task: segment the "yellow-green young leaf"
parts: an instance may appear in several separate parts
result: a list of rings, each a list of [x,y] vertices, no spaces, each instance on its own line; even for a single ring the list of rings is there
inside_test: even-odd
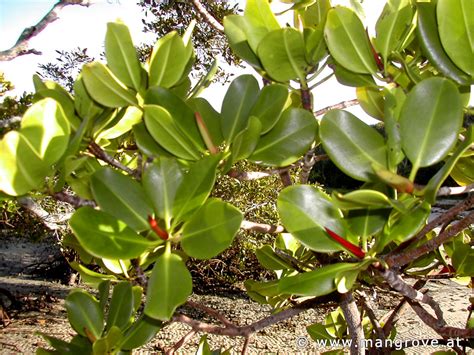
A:
[[[136,258],[148,249],[157,244],[151,242],[136,233],[123,222],[109,214],[89,207],[82,207],[74,213],[69,222],[70,226],[82,247],[89,253],[94,256],[99,258],[118,259],[131,259]]]
[[[379,120],[384,121],[384,96],[382,91],[377,88],[364,86],[365,87],[358,87],[356,90],[356,95],[360,105],[365,112],[372,117]]]
[[[71,325],[77,333],[87,338],[89,334],[93,335],[96,339],[100,338],[104,327],[104,322],[102,309],[100,308],[99,303],[95,298],[86,292],[78,289],[76,289],[69,294],[66,298],[65,303],[69,321]]]
[[[230,246],[235,235],[239,229],[243,218],[242,213],[235,207],[218,199],[210,198],[202,207],[196,211],[190,219],[186,221],[183,227],[182,234],[181,245],[183,249],[189,256],[200,259],[209,259],[217,255]]]
[[[110,71],[106,66],[99,62],[93,62],[84,66],[82,72],[83,80],[88,93],[95,101],[104,106],[116,108],[131,105],[137,105],[138,103],[135,92],[132,90],[125,87]]]
[[[44,182],[44,178],[50,173],[51,169],[50,165],[44,164],[37,154],[31,147],[23,136],[18,131],[9,131],[0,141],[0,172],[0,190],[12,196],[19,196],[25,194],[31,190],[41,187]]]
[[[306,76],[306,68],[308,64],[306,60],[306,50],[302,33],[292,28],[285,28],[269,32],[263,39],[261,43],[258,47],[258,55],[268,75],[276,81],[283,82],[298,79],[304,80]]]
[[[356,179],[364,181],[370,181],[373,177],[373,173],[372,164],[386,168],[387,164],[387,151],[384,139],[375,129],[369,126],[350,113],[342,110],[332,110],[323,117],[321,122],[319,131],[322,144],[325,150],[335,164],[346,174]]]
[[[133,106],[129,106],[125,111],[125,112],[118,122],[111,127],[106,129],[98,134],[96,141],[100,141],[102,139],[113,139],[118,137],[126,133],[131,130],[133,126],[141,122],[143,113],[139,108]]]
[[[335,60],[347,69],[356,73],[374,74],[378,71],[377,67],[368,38],[363,25],[356,13],[345,7],[337,6],[329,10],[324,32],[328,49]]]
[[[183,40],[176,31],[173,31],[164,36],[157,41],[155,45],[150,59],[149,70],[149,86],[160,86],[166,88],[170,88],[179,82],[185,72],[185,70],[192,55],[192,50],[189,52],[189,47],[185,46]]]
[[[171,253],[169,246],[164,254],[160,256],[156,262],[148,282],[146,301],[144,312],[146,315],[152,318],[165,321],[171,318],[176,308],[185,302],[192,292],[192,280],[191,275],[182,259],[178,255]]]
[[[257,51],[258,47],[262,40],[268,32],[279,29],[280,26],[270,7],[268,0],[247,0],[244,15],[246,24],[243,28],[250,46],[255,54]]]
[[[414,171],[421,167],[429,166],[440,161],[450,152],[456,141],[463,119],[463,108],[459,91],[453,82],[444,78],[434,77],[422,81],[414,87],[405,100],[399,119],[400,125],[401,142],[404,152],[413,165]]]
[[[343,194],[337,192],[333,192],[332,196],[334,205],[340,209],[349,210],[357,209],[374,208],[392,208],[389,198],[382,193],[378,191],[372,190],[367,190],[361,189],[343,195]]]
[[[331,7],[330,0],[318,0],[314,1],[312,5],[306,7],[300,8],[298,10],[299,17],[302,23],[304,28],[308,28],[313,27],[323,28],[327,18],[327,13]]]
[[[447,54],[456,65],[465,72],[469,74],[473,80],[474,78],[474,3],[472,0],[439,0],[437,4],[437,20],[441,42]]]
[[[138,60],[137,55],[128,27],[122,23],[118,22],[112,22],[107,24],[107,31],[105,41],[105,52],[108,66],[118,79],[123,83],[129,87],[139,91],[142,86],[141,66]]]
[[[474,182],[474,156],[470,156],[459,159],[456,164],[452,170],[450,176],[455,180],[458,185],[462,186],[466,186]]]

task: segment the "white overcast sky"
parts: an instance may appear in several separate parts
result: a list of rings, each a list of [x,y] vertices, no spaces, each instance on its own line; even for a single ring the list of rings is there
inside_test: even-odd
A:
[[[38,64],[53,61],[56,56],[55,50],[66,50],[78,47],[86,47],[91,55],[98,55],[103,49],[103,45],[106,29],[106,23],[119,18],[129,26],[133,39],[136,44],[147,41],[143,33],[141,20],[144,15],[135,0],[94,0],[92,5],[88,7],[76,6],[68,6],[60,14],[61,18],[50,25],[46,29],[30,42],[30,47],[41,51],[43,56],[31,55],[19,57],[9,62],[0,62],[0,71],[4,72],[7,79],[13,82],[16,88],[15,93],[20,94],[24,91],[33,91],[32,76],[38,69]],[[12,46],[24,28],[36,24],[53,5],[57,0],[0,0],[0,51]],[[355,98],[355,90],[338,84],[334,78],[318,88],[314,91],[315,110],[346,100]],[[374,23],[381,11],[385,1],[379,0],[364,0],[363,4],[369,25]],[[214,88],[212,86],[205,95],[216,108],[220,107],[224,92],[220,84],[216,84]],[[339,4],[348,5],[349,0],[332,0],[333,5]],[[358,107],[350,110],[362,118],[362,112]],[[277,1],[273,1],[272,6],[284,6]],[[240,0],[243,5],[246,0]],[[284,22],[288,19],[280,19]]]

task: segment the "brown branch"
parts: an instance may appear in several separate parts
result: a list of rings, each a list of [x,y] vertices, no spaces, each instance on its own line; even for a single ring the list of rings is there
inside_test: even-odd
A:
[[[97,158],[103,161],[116,168],[121,170],[134,177],[139,178],[138,173],[136,170],[131,169],[128,167],[124,165],[117,160],[106,153],[97,143],[93,142],[91,142],[88,148],[91,153]]]
[[[191,340],[193,336],[197,333],[196,331],[192,329],[191,331],[190,331],[186,334],[177,342],[169,349],[164,352],[167,355],[173,355],[178,349],[184,345],[190,340]]]
[[[199,13],[213,28],[219,32],[224,33],[224,29],[223,25],[218,22],[206,9],[199,0],[192,0],[192,2],[196,9]]]
[[[292,185],[292,184],[291,176],[289,170],[287,170],[279,173],[281,181],[284,187],[287,187]]]
[[[448,338],[474,338],[474,328],[466,328],[466,329],[447,326],[441,326],[438,324],[438,320],[429,313],[419,304],[413,300],[407,299],[407,301],[418,316],[424,323],[437,332],[440,336]]]
[[[68,5],[72,5],[89,6],[89,0],[59,0],[38,23],[30,27],[24,29],[14,46],[6,50],[0,52],[0,61],[9,61],[17,57],[29,54],[34,54],[38,55],[43,53],[37,50],[28,48],[30,40],[41,32],[50,24],[59,19],[58,12]]]
[[[357,305],[351,291],[340,295],[341,300],[340,305],[346,321],[351,339],[351,344],[350,351],[351,355],[365,354],[364,334],[362,326],[360,314],[358,310]]]
[[[52,197],[59,201],[65,202],[77,208],[85,206],[96,207],[96,203],[94,201],[90,200],[83,199],[77,196],[71,195],[63,191],[60,192],[52,193]]]
[[[390,286],[393,289],[397,291],[405,297],[411,300],[416,301],[427,304],[432,308],[438,318],[437,321],[441,327],[445,325],[443,313],[439,305],[432,297],[417,290],[408,284],[402,279],[400,275],[391,269],[387,269],[385,270],[379,270],[381,275]]]
[[[447,196],[463,194],[473,192],[474,190],[474,183],[466,186],[454,187],[449,187],[445,186],[440,188],[437,193],[437,196]]]
[[[186,304],[192,308],[198,309],[204,312],[218,320],[225,326],[231,326],[234,324],[228,320],[223,314],[211,308],[199,303],[192,301],[187,301]]]
[[[286,232],[283,226],[277,225],[272,225],[253,222],[245,220],[241,222],[241,224],[240,228],[246,230],[264,233],[268,233],[275,234]]]
[[[67,225],[60,225],[64,222],[70,218],[71,214],[59,215],[53,215],[48,212],[41,207],[37,202],[30,197],[18,197],[18,203],[30,213],[41,220],[42,223],[49,229],[53,231],[65,229]]]
[[[405,265],[430,252],[434,251],[447,241],[474,223],[474,211],[472,211],[464,218],[437,236],[418,247],[410,250],[403,250],[393,254],[389,254],[383,259],[390,267],[400,267]]]
[[[325,154],[321,155],[316,155],[314,154],[314,150],[309,150],[305,155],[302,160],[302,169],[300,173],[300,183],[305,185],[308,181],[310,173],[314,165],[320,161],[327,160],[329,159],[329,156]]]
[[[359,295],[360,293],[361,298],[359,298],[363,309],[366,312],[369,319],[376,333],[378,338],[384,340],[386,336],[385,335],[384,331],[379,321],[376,316],[374,311],[371,305],[366,301],[367,295],[363,292],[358,292]]]
[[[353,100],[344,101],[334,105],[329,106],[319,110],[314,113],[316,116],[320,116],[323,115],[329,111],[335,109],[342,109],[353,106],[358,105],[359,103],[358,99],[351,99]]]
[[[252,339],[252,337],[251,336],[247,336],[246,338],[245,336],[245,340],[242,348],[241,354],[244,355],[248,353],[248,349],[250,342]]]

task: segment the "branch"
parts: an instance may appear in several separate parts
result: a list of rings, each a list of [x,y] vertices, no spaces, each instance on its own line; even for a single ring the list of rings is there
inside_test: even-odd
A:
[[[272,225],[253,222],[245,220],[241,222],[241,224],[240,228],[246,230],[254,231],[256,232],[267,233],[276,234],[285,232],[285,230],[283,226],[277,225]]]
[[[224,33],[224,28],[206,9],[199,0],[192,0],[194,6],[199,13],[213,28],[219,32]]]
[[[91,142],[88,148],[91,153],[97,158],[103,161],[116,168],[124,171],[128,174],[137,178],[138,178],[137,173],[137,171],[129,168],[121,163],[117,160],[106,153],[97,143],[93,142]]]
[[[357,305],[351,292],[340,294],[341,301],[340,305],[346,321],[351,339],[351,344],[350,351],[351,355],[365,354],[364,343],[364,334],[362,326],[360,314],[358,310]]]
[[[28,54],[34,54],[39,55],[43,53],[34,49],[29,49],[29,41],[40,33],[50,24],[58,19],[59,19],[58,12],[68,5],[72,5],[89,6],[90,0],[59,0],[37,24],[24,29],[14,46],[6,50],[0,52],[0,61],[9,61],[17,57]]]
[[[466,186],[454,187],[442,187],[438,190],[437,195],[438,196],[447,196],[463,194],[473,192],[474,190],[474,183]]]
[[[173,345],[173,347],[165,351],[165,354],[168,355],[173,355],[178,349],[184,345],[197,333],[195,330],[191,330],[185,335],[177,342]]]
[[[329,106],[319,110],[314,113],[316,116],[320,116],[323,115],[329,111],[335,109],[342,109],[353,106],[358,105],[359,103],[358,99],[351,99],[353,100],[344,101],[334,105]]]
[[[90,200],[83,199],[77,196],[71,195],[63,191],[60,192],[52,193],[52,197],[59,201],[65,202],[77,208],[84,206],[96,207],[96,203],[94,201]]]
[[[283,187],[287,187],[292,185],[291,175],[290,174],[289,170],[287,170],[279,173],[281,181],[283,185]]]
[[[378,338],[384,340],[386,337],[383,329],[379,321],[376,316],[374,311],[371,305],[367,302],[368,298],[365,292],[359,292],[361,291],[357,292],[361,297],[359,299],[361,303],[362,307],[362,309],[366,312],[369,319],[376,333]]]
[[[402,250],[393,254],[391,253],[382,259],[391,267],[400,267],[405,265],[430,252],[434,251],[451,238],[470,226],[474,221],[474,211],[473,211],[460,221],[444,231],[437,236],[418,247],[410,250]],[[474,195],[470,197],[473,199]]]
[[[38,217],[45,226],[52,231],[57,230],[65,229],[65,226],[59,224],[69,219],[71,215],[70,213],[63,215],[52,215],[45,210],[34,200],[30,197],[18,197],[18,203],[24,208],[28,210],[28,212],[37,217]]]
[[[310,172],[315,164],[320,161],[327,160],[329,159],[329,156],[325,154],[321,155],[316,155],[314,154],[314,150],[309,150],[305,155],[302,160],[302,169],[300,173],[300,184],[306,184],[308,181]]]

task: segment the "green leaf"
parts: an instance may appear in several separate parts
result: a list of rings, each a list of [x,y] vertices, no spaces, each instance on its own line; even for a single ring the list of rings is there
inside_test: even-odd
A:
[[[199,151],[192,142],[188,139],[186,135],[180,128],[169,112],[161,106],[153,105],[145,105],[144,108],[145,115],[144,115],[146,127],[153,138],[162,146],[177,157],[189,160],[195,160],[199,159]]]
[[[383,121],[384,119],[384,108],[385,104],[383,92],[379,89],[374,87],[369,87],[366,86],[362,87],[357,87],[356,91],[356,95],[358,100],[361,107],[367,114],[376,119]]]
[[[82,74],[80,74],[76,80],[74,84],[74,102],[75,110],[79,116],[85,120],[88,119],[92,119],[98,116],[103,112],[103,108],[95,103],[87,91],[82,78]]]
[[[105,53],[108,65],[111,70],[119,80],[130,88],[134,88],[137,92],[141,90],[142,84],[141,66],[138,60],[136,51],[129,31],[127,26],[120,22],[111,22],[107,24],[107,29],[105,41]]]
[[[104,322],[102,309],[101,309],[97,300],[92,296],[86,292],[79,289],[75,289],[66,297],[65,304],[70,324],[78,334],[86,337],[90,334],[99,339],[104,328]]]
[[[94,62],[84,65],[82,71],[82,75],[85,86],[90,96],[97,102],[106,107],[122,107],[130,105],[137,105],[138,103],[135,92],[127,88],[120,82],[114,76],[106,66],[99,62]]]
[[[324,32],[327,45],[330,52],[336,61],[349,70],[356,73],[367,74],[373,74],[378,71],[377,67],[368,38],[363,25],[356,13],[345,7],[337,6],[329,10]]]
[[[368,208],[366,209],[351,210],[345,219],[349,227],[354,234],[359,236],[363,238],[374,235],[382,230],[387,220],[391,210],[385,209]]]
[[[140,151],[147,155],[151,157],[166,156],[171,156],[171,153],[166,150],[157,143],[150,134],[147,129],[144,122],[141,122],[133,126],[133,132],[135,139],[137,145]]]
[[[149,229],[148,216],[153,214],[153,210],[150,202],[145,192],[138,182],[129,177],[110,168],[104,167],[93,174],[91,178],[91,186],[93,195],[96,201],[102,210],[125,222],[130,227],[134,229],[138,232]]]
[[[102,337],[94,342],[93,347],[93,354],[107,354],[112,352],[122,338],[122,332],[117,326],[112,326],[108,332]]]
[[[110,284],[111,284],[110,280],[105,280],[101,282],[100,282],[97,288],[98,289],[99,303],[100,308],[104,311],[106,306],[108,302],[110,290]],[[76,262],[73,262],[76,266],[81,267],[82,265]],[[89,271],[88,269],[85,270]]]
[[[255,78],[250,75],[241,75],[232,81],[224,98],[221,111],[222,119],[222,134],[227,143],[231,143],[238,133],[247,127],[250,112],[258,97],[259,91],[259,87]]]
[[[164,157],[162,157],[157,159],[151,164],[146,167],[142,180],[145,191],[150,198],[153,204],[156,216],[164,220],[168,227],[171,219],[176,192],[181,184],[183,177],[183,172],[176,160]]]
[[[404,103],[399,120],[400,124],[401,143],[406,155],[413,165],[413,170],[434,164],[442,160],[449,152],[455,144],[463,119],[461,98],[457,87],[448,79],[434,77],[425,80],[416,85],[408,95]]]
[[[156,262],[148,282],[147,295],[144,313],[148,316],[152,318],[165,321],[170,319],[178,306],[185,302],[188,297],[192,292],[192,278],[182,259],[177,254],[172,254],[168,247],[164,254],[160,256]]]
[[[122,330],[129,326],[132,320],[132,316],[134,308],[134,301],[131,283],[123,281],[115,285],[113,291],[106,324],[106,330],[110,330],[112,326],[115,326]]]
[[[378,191],[365,189],[360,189],[343,195],[343,194],[337,192],[333,192],[332,196],[333,200],[333,204],[338,208],[346,210],[360,209],[373,208],[391,208],[392,204],[388,197],[382,193]]]
[[[258,71],[261,71],[263,69],[259,59],[251,48],[249,44],[245,30],[247,23],[246,18],[242,16],[238,15],[230,15],[225,17],[223,22],[224,26],[224,31],[228,41],[229,45],[232,50],[237,56],[245,61],[254,68]]]
[[[331,252],[343,250],[342,246],[338,243],[332,240],[326,233],[325,228],[327,228],[344,238],[347,234],[342,224],[341,212],[333,206],[330,198],[314,187],[307,185],[300,185],[286,188],[280,193],[277,204],[280,217],[286,229],[297,239],[307,247],[315,251],[322,252]]]
[[[323,28],[326,21],[328,11],[331,7],[330,0],[316,0],[312,5],[298,9],[298,13],[304,27],[307,28],[314,27],[318,27]]]
[[[270,270],[281,270],[290,269],[293,267],[283,259],[276,254],[273,248],[269,245],[265,245],[260,248],[256,250],[256,256],[260,264],[264,267]]]
[[[354,285],[360,270],[357,268],[349,270],[343,271],[338,274],[335,279],[336,288],[339,293],[346,293],[350,291]]]
[[[306,329],[311,338],[316,341],[322,339],[327,339],[329,340],[334,338],[326,331],[326,326],[321,323],[316,323],[306,327]]]
[[[284,82],[299,79],[304,80],[306,76],[306,68],[308,64],[306,61],[306,49],[302,34],[294,28],[284,28],[269,32],[263,39],[261,43],[258,47],[258,55],[268,75],[276,81]]]
[[[327,265],[319,268],[312,271],[299,274],[292,276],[282,277],[279,282],[279,292],[284,293],[302,296],[308,296],[317,297],[326,295],[336,290],[335,278],[342,272],[352,270],[358,264],[348,263],[336,263],[338,264]]]
[[[189,61],[192,55],[192,46],[191,50],[186,46],[183,40],[176,31],[173,31],[160,38],[156,43],[151,54],[149,68],[149,86],[160,86],[166,88],[171,88],[179,82],[184,74]]]
[[[248,42],[254,53],[256,53],[259,45],[267,33],[273,30],[278,30],[280,26],[274,14],[273,13],[267,0],[247,0],[244,14],[245,22],[245,26],[243,26]]]
[[[342,110],[332,110],[323,117],[321,122],[319,131],[322,144],[324,149],[338,168],[348,175],[356,179],[364,181],[369,181],[373,174],[372,164],[383,167],[387,167],[387,151],[383,137],[373,128],[369,126],[350,113]]]
[[[149,342],[156,334],[162,327],[162,323],[151,318],[144,316],[139,319],[126,331],[122,340],[119,347],[123,350],[132,350],[138,348],[143,345]]]
[[[323,28],[318,27],[314,29],[305,28],[304,33],[305,46],[306,50],[306,54],[308,61],[311,66],[317,65],[327,54],[327,48],[326,43],[324,39],[324,33]]]
[[[280,118],[289,97],[289,93],[286,86],[279,84],[270,84],[263,87],[254,106],[249,115],[258,117],[262,125],[262,129],[261,134],[268,133],[276,124]]]
[[[183,226],[181,244],[182,248],[189,256],[200,259],[209,259],[217,255],[230,246],[235,235],[239,229],[243,218],[242,213],[235,207],[218,199],[211,198],[187,220]]]
[[[57,352],[41,349],[45,351],[44,354],[55,354],[58,352],[61,354],[79,354],[84,353],[84,349],[72,343],[61,340],[40,332],[35,332],[35,335],[41,336],[47,343],[49,345],[54,348]],[[36,353],[38,355],[38,348]]]
[[[329,57],[328,62],[329,66],[333,69],[335,75],[338,82],[343,85],[352,87],[371,86],[377,86],[372,76],[368,74],[361,74],[355,73],[345,68],[340,64],[335,62],[333,58]]]
[[[376,32],[375,45],[378,51],[381,55],[384,61],[384,66],[386,66],[391,53],[399,48],[406,34],[412,23],[414,12],[410,0],[389,0],[385,5],[383,10],[376,24]]]
[[[469,245],[463,243],[459,241],[455,241],[453,244],[453,250],[451,258],[453,266],[456,270],[456,274],[459,276],[470,276],[470,277],[474,276],[474,265],[471,260],[474,260],[474,249]]]
[[[191,165],[189,171],[185,174],[176,194],[173,211],[173,215],[175,219],[175,223],[179,221],[184,216],[200,207],[207,199],[214,185],[216,177],[216,170],[221,158],[220,154],[219,155],[207,156]]]
[[[143,112],[137,107],[129,106],[125,111],[123,115],[118,122],[111,127],[106,129],[98,134],[95,141],[99,141],[102,139],[114,139],[130,131],[134,125],[139,124],[142,120],[142,116]]]
[[[214,145],[218,146],[222,143],[224,139],[222,134],[221,125],[222,120],[220,113],[215,110],[208,101],[203,98],[198,97],[187,101],[187,102],[194,110],[194,111],[199,113],[205,124]]]
[[[193,111],[182,99],[167,89],[159,87],[153,87],[148,90],[145,99],[145,104],[158,105],[165,109],[171,116],[174,122],[182,134],[184,134],[188,140],[192,143],[194,149],[200,152],[205,150],[204,142],[199,131]]]
[[[394,241],[398,243],[402,243],[414,237],[419,230],[424,226],[430,215],[431,211],[431,206],[427,202],[423,202],[413,208],[405,214],[401,216],[399,220],[390,228],[390,233],[389,237],[391,241]]]
[[[253,153],[248,159],[259,164],[274,166],[285,166],[293,163],[299,159],[310,147],[314,141],[317,133],[318,125],[316,120],[312,114],[306,110],[298,108],[290,108],[285,110],[275,126],[266,134],[261,137]]]
[[[260,137],[261,127],[260,119],[252,115],[249,120],[247,128],[240,132],[236,137],[231,147],[232,157],[232,161],[234,162],[239,160],[248,158],[252,153],[255,149],[258,143]]]
[[[153,247],[156,243],[151,242],[140,236],[123,222],[104,212],[96,210],[90,207],[82,207],[74,213],[69,222],[70,226],[82,247],[89,253],[94,256],[99,258],[116,259],[132,259],[137,257],[149,248]]]
[[[452,61],[462,70],[474,78],[474,19],[472,15],[474,12],[474,3],[470,0],[439,0],[437,3],[437,18],[439,34],[441,42],[446,52]]]

